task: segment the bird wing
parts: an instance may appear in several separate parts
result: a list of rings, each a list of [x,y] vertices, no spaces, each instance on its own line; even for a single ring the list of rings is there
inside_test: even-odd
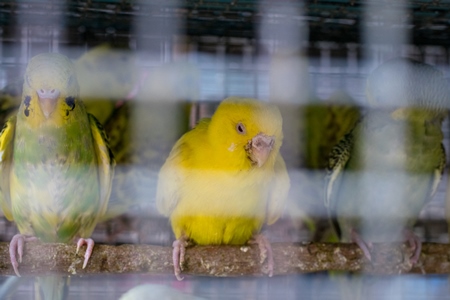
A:
[[[350,133],[346,134],[336,146],[332,150],[329,157],[327,174],[325,180],[325,207],[327,208],[328,216],[333,223],[334,217],[334,213],[336,205],[335,200],[333,199],[336,194],[342,179],[343,171],[347,163],[350,158],[354,143],[354,135],[352,130]],[[339,231],[338,230],[337,224],[334,224],[335,230]]]
[[[185,153],[182,153],[189,150],[189,147],[186,141],[185,135],[177,141],[169,155],[169,156],[159,172],[156,199],[156,205],[159,212],[168,218],[176,206],[180,198],[180,190],[183,180],[182,173],[179,169],[182,165],[183,157]]]
[[[275,163],[274,167],[274,171],[267,208],[267,224],[270,225],[274,223],[282,214],[284,210],[289,191],[290,185],[290,179],[286,167],[285,163],[280,153],[278,153]]]
[[[11,209],[10,186],[10,173],[12,162],[13,151],[14,145],[14,138],[16,123],[16,117],[14,116],[9,119],[5,124],[0,134],[0,191],[1,189],[0,198],[0,203],[4,214],[8,220],[12,221],[13,219]]]
[[[114,174],[115,161],[111,150],[109,146],[108,139],[102,125],[98,121],[92,114],[88,114],[89,118],[90,126],[92,134],[94,141],[94,147],[97,158],[98,164],[98,172],[100,192],[100,209],[97,215],[101,218],[105,214],[107,207],[109,198],[111,193],[112,181]]]
[[[186,133],[176,142],[164,164],[159,172],[156,197],[156,205],[159,212],[164,216],[169,217],[180,199],[182,186],[185,179],[185,174],[182,170],[185,164],[185,161],[189,159],[194,151],[194,147],[199,147],[202,143],[199,141],[206,136],[206,131],[210,122],[210,118],[201,119],[194,129]]]

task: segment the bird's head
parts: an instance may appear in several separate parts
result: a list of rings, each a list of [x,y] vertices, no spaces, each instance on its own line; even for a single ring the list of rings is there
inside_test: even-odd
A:
[[[283,140],[282,125],[282,117],[277,107],[254,99],[231,97],[226,99],[220,104],[212,118],[209,133],[210,139],[217,148],[221,151],[237,158],[251,166],[262,167],[269,161],[273,163],[281,145]]]
[[[33,124],[41,124],[48,121],[59,124],[71,118],[76,107],[79,103],[79,88],[74,67],[71,61],[63,55],[55,53],[44,53],[36,56],[31,59],[27,67],[24,80],[22,99],[20,110],[21,117]]]
[[[405,58],[397,58],[388,61],[382,64],[370,74],[367,80],[366,93],[370,106],[375,108],[402,109],[407,108],[420,109],[426,111],[431,111],[436,114],[440,114],[450,107],[450,95],[447,82],[442,73],[433,66]]]

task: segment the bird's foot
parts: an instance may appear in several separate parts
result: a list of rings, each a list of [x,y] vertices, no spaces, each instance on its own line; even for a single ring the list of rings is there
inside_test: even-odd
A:
[[[87,248],[84,257],[85,257],[82,268],[85,269],[86,266],[93,251],[94,245],[95,244],[93,240],[89,238],[88,239],[80,238],[77,243],[76,255],[77,254],[78,254],[80,247],[84,245],[85,243],[87,246]]]
[[[360,248],[363,252],[364,256],[370,261],[372,260],[371,253],[370,253],[373,246],[371,242],[366,243],[362,238],[356,231],[352,229],[351,232],[351,238],[352,242],[356,243]]]
[[[23,262],[22,261],[24,246],[25,242],[28,242],[37,240],[37,238],[33,236],[28,236],[20,234],[15,234],[17,235],[14,235],[10,243],[9,247],[10,259],[14,270],[17,276],[20,277],[20,274],[18,270],[19,263]],[[18,254],[18,258],[19,260],[17,262],[16,254]]]
[[[178,281],[179,280],[180,281],[184,279],[185,278],[181,276],[181,271],[183,270],[183,266],[185,259],[185,254],[186,248],[188,244],[187,239],[186,237],[180,237],[180,238],[174,241],[172,247],[173,245],[173,257],[174,273]]]
[[[404,232],[405,239],[406,239],[413,251],[413,255],[410,258],[410,260],[413,265],[417,263],[419,259],[421,253],[422,243],[417,235],[410,229],[405,229]]]
[[[274,262],[273,258],[273,254],[270,242],[267,239],[264,235],[260,234],[253,236],[253,238],[248,242],[251,244],[257,244],[259,248],[260,252],[260,263],[262,264],[267,258],[268,272],[268,276],[271,277],[273,276]]]

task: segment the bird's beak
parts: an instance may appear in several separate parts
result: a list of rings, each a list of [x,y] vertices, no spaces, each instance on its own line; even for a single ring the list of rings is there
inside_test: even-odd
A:
[[[263,166],[267,160],[271,151],[272,151],[275,142],[275,138],[272,136],[268,136],[264,134],[260,133],[254,137],[250,140],[246,146],[246,149],[248,156],[254,165],[256,165],[259,167]]]
[[[46,118],[48,118],[53,111],[54,111],[56,106],[57,100],[61,92],[57,89],[44,89],[42,88],[37,90],[37,92],[41,109]]]

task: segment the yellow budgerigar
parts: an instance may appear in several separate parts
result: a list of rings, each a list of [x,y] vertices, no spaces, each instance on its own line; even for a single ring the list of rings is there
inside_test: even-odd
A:
[[[273,259],[270,243],[260,232],[263,224],[272,224],[279,218],[283,211],[290,184],[284,161],[279,152],[283,139],[281,114],[276,106],[250,99],[231,97],[222,102],[211,119],[202,119],[195,128],[182,136],[175,145],[160,172],[157,189],[157,209],[164,215],[170,218],[172,228],[177,239],[173,245],[173,259],[175,276],[180,280],[185,250],[188,241],[201,245],[221,244],[242,245],[248,242],[257,242],[261,251],[262,262],[267,257],[269,277],[273,272]]]
[[[53,53],[45,53],[33,57],[28,64],[24,78],[22,101],[17,114],[8,120],[0,134],[0,170],[1,206],[7,219],[16,221],[20,234],[14,236],[10,245],[11,261],[15,271],[18,275],[17,253],[19,262],[22,260],[24,242],[30,239],[37,238],[44,242],[69,242],[79,237],[77,249],[85,243],[87,247],[83,268],[85,267],[93,250],[94,242],[89,238],[98,220],[106,210],[111,188],[111,183],[115,164],[103,129],[93,116],[88,114],[79,96],[79,89],[73,64],[66,56]]]

